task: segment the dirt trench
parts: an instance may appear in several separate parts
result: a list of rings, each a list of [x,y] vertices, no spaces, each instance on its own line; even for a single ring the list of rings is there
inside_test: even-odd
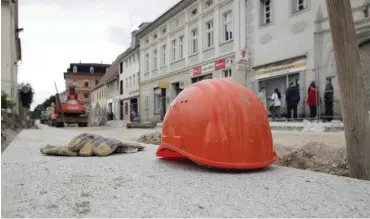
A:
[[[346,154],[345,148],[341,147],[334,147],[330,145],[320,142],[310,142],[298,147],[293,147],[289,145],[280,144],[274,145],[275,149],[278,155],[278,160],[276,165],[320,172],[334,175],[345,176],[349,176],[348,164]],[[139,137],[138,141],[143,143],[159,145],[161,138],[161,132],[153,132],[151,133],[147,133]]]

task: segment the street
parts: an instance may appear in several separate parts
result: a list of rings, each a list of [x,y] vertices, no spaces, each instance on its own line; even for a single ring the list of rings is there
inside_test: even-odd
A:
[[[23,130],[19,135],[3,153],[2,162],[2,217],[210,217],[241,217],[247,215],[251,217],[364,217],[370,215],[370,182],[295,169],[275,166],[265,170],[240,173],[213,171],[186,161],[179,162],[158,160],[155,155],[156,146],[148,145],[145,151],[132,154],[124,154],[105,157],[54,157],[41,155],[39,149],[47,144],[60,145],[68,143],[71,138],[79,133],[88,131],[120,139],[135,139],[144,133],[154,131],[120,128],[98,127],[57,129],[43,126],[40,130]],[[334,147],[344,146],[342,133],[306,133],[277,131],[273,133],[275,145],[288,144],[293,147],[298,147],[308,140],[323,141]]]

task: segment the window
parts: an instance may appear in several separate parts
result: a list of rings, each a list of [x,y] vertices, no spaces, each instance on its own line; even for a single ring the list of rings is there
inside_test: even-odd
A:
[[[213,1],[211,0],[206,0],[205,4],[208,9],[210,6],[212,6]]]
[[[223,77],[226,78],[231,78],[232,77],[232,73],[231,69],[225,69],[227,70],[223,70]]]
[[[137,76],[133,75],[133,82],[132,80],[133,84],[133,87],[137,86],[136,85],[136,81],[135,77]]]
[[[161,62],[162,66],[161,64],[162,67],[166,65],[166,45],[163,45],[162,48],[162,58]]]
[[[131,75],[129,78],[129,86],[131,89],[131,85],[132,81],[131,80]]]
[[[194,28],[191,32],[191,53],[194,54],[198,52],[198,31],[196,27],[195,30]]]
[[[157,34],[154,34],[153,37],[153,39],[157,39]]]
[[[137,74],[137,78],[136,76],[137,80],[137,84],[140,85],[140,76],[138,72]]]
[[[172,54],[171,58],[172,62],[176,61],[176,51],[177,43],[176,39],[173,39],[172,42],[172,51],[171,56]]]
[[[161,104],[162,106],[161,101],[161,89],[157,88],[155,88],[154,91],[154,114],[158,114],[157,115],[161,113],[161,107],[162,109]]]
[[[291,0],[292,2],[292,11],[293,13],[301,11],[307,8],[307,0]]]
[[[77,73],[77,69],[78,70],[76,65],[74,65],[73,68],[73,72],[76,73]]]
[[[84,82],[84,87],[88,87],[89,85],[89,83],[86,79]]]
[[[94,72],[94,67],[91,66],[89,69],[89,71],[92,75]]]
[[[149,72],[149,54],[148,52],[145,56],[145,72]]]
[[[128,88],[128,78],[126,78],[125,81],[125,88]]]
[[[163,28],[162,31],[164,35],[166,32],[166,28]]]
[[[261,25],[268,24],[271,22],[271,0],[260,0],[260,7],[261,21]],[[292,1],[297,1],[295,0],[294,0]]]
[[[157,69],[157,63],[158,65],[157,58],[157,50],[156,48],[153,52],[153,61],[152,66],[153,64],[153,69]]]
[[[134,54],[132,59],[134,60],[132,60],[133,62],[134,64],[135,62],[135,57],[136,59],[135,55],[136,54]]]
[[[128,60],[125,60],[125,65],[127,69],[128,66]]]
[[[233,39],[232,30],[232,13],[233,12],[229,11],[223,14],[223,38],[224,42],[226,42]]]
[[[119,65],[119,70],[120,74],[123,73],[123,62],[120,62]]]
[[[131,57],[129,57],[129,65],[131,65]]]
[[[180,36],[179,39],[179,59],[182,59],[184,56],[184,36]]]
[[[84,93],[84,103],[88,103],[89,101],[89,93]]]
[[[99,81],[100,80],[95,80],[95,85],[98,85]]]
[[[214,39],[213,28],[213,21],[210,21],[206,23],[206,48],[210,48],[213,47],[214,43],[213,44]]]

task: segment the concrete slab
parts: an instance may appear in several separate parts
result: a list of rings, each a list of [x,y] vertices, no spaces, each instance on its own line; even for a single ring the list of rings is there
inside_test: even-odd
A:
[[[154,154],[156,146],[148,146],[147,151],[134,154],[118,155],[103,158],[95,157],[84,158],[76,157],[58,157],[42,156],[38,149],[48,143],[66,144],[79,131],[58,129],[44,129],[40,130],[23,130],[2,155],[2,217],[370,217],[370,182],[275,166],[263,171],[243,173],[217,172],[197,166],[191,162],[165,161],[157,159]],[[120,137],[125,138],[136,133],[123,133]],[[108,129],[101,133],[109,133]]]

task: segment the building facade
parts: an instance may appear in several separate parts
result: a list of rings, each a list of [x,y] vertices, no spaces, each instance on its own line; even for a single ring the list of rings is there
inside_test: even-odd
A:
[[[299,105],[299,113],[301,117],[305,116],[308,111],[305,101],[309,84],[314,80],[319,89],[320,99],[323,100],[326,78],[330,77],[334,86],[334,95],[335,99],[334,106],[335,115],[340,117],[339,91],[336,74],[331,37],[330,26],[327,14],[326,1],[293,0],[283,0],[279,1],[269,0],[259,0],[257,1],[247,0],[246,22],[247,44],[250,67],[246,76],[246,84],[256,92],[263,86],[267,88],[267,95],[271,96],[274,90],[278,87],[282,95],[283,107],[283,112],[286,112],[285,93],[289,83],[293,82],[300,90],[301,101]],[[365,12],[370,4],[365,0],[351,0],[352,7],[357,34],[360,46],[369,53],[369,48],[362,45],[369,44],[370,30],[370,22],[369,18]],[[319,111],[324,112],[323,104]]]
[[[245,1],[235,0],[182,0],[138,33],[137,37],[140,42],[140,90],[141,120],[154,122],[162,120],[171,101],[187,86],[200,80],[223,77],[233,80],[245,85],[245,72],[247,67],[248,55],[246,48],[245,29],[246,8]]]
[[[122,54],[117,62],[117,66],[119,73],[119,115],[120,115],[119,119],[129,122],[133,120],[132,116],[133,114],[138,115],[140,111],[139,105],[139,93],[140,77],[139,70],[140,72],[139,53],[139,45],[136,39],[136,35],[137,31],[132,32],[131,46]]]
[[[88,108],[90,105],[90,94],[93,89],[98,85],[100,80],[106,72],[110,65],[110,64],[85,63],[84,63],[71,63],[67,70],[64,74],[66,89],[70,86],[68,85],[73,84],[76,86],[77,98],[85,103]]]
[[[91,117],[93,121],[97,118],[99,119],[103,116],[107,116],[107,119],[114,120],[119,118],[118,111],[118,98],[117,100],[118,92],[118,76],[117,61],[114,61],[102,78],[100,80],[97,86],[93,88],[90,95],[91,99],[91,108],[90,112],[92,113]]]
[[[13,101],[15,101],[18,105],[18,89],[17,91],[18,83],[18,65],[21,58],[21,42],[19,36],[19,32],[23,30],[18,27],[18,1],[2,0],[1,3],[1,89],[5,91]],[[14,109],[18,109],[17,105]]]

